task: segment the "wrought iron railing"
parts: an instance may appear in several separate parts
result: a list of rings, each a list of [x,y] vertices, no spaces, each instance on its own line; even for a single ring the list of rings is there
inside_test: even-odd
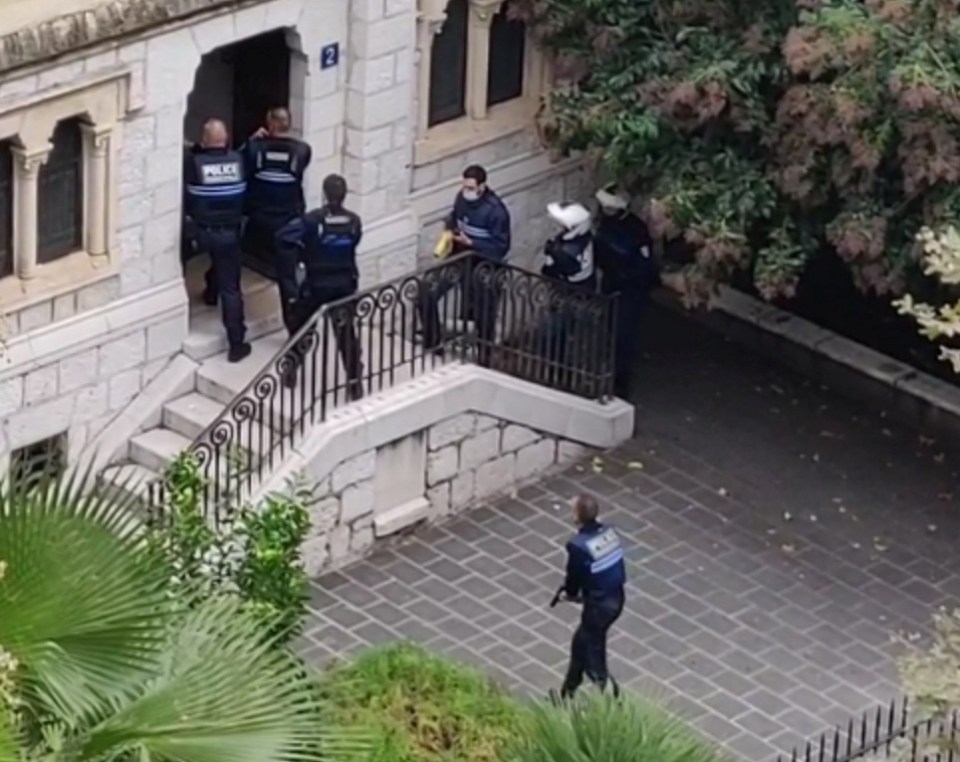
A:
[[[386,389],[448,362],[464,362],[482,365],[544,386],[603,401],[611,396],[613,380],[613,342],[616,298],[587,292],[504,263],[495,263],[467,253],[322,307],[225,409],[196,439],[190,449],[201,469],[207,486],[203,501],[208,516],[216,523],[230,521],[229,509],[251,495],[257,484],[274,470],[311,429],[343,402]],[[150,487],[147,499],[155,514],[165,505],[163,482]]]
[[[960,757],[958,742],[958,713],[954,711],[935,718],[921,718],[911,717],[909,701],[905,698],[900,701],[893,701],[887,706],[878,706],[875,712],[865,712],[860,718],[851,718],[845,727],[838,727],[831,733],[822,734],[819,739],[793,750],[789,757],[779,756],[777,762],[851,762],[863,759],[890,759],[899,762],[953,762]]]

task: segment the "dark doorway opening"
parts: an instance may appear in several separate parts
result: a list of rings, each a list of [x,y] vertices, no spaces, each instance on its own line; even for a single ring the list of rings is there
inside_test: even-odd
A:
[[[188,98],[184,126],[185,139],[190,142],[200,141],[203,123],[210,118],[220,118],[227,124],[234,148],[240,148],[259,127],[263,126],[266,113],[269,108],[278,106],[291,107],[291,49],[288,43],[288,30],[278,29],[218,48],[203,56],[195,77],[194,87]],[[268,252],[244,252],[244,266],[275,280],[275,270]]]

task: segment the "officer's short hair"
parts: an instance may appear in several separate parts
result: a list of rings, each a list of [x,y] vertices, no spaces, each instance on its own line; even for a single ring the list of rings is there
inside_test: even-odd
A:
[[[291,116],[289,110],[285,107],[280,106],[271,108],[268,112],[268,120],[276,123],[284,131],[289,130],[291,126]]]
[[[463,171],[463,179],[473,179],[479,184],[486,184],[487,180],[487,172],[481,165],[470,165]]]
[[[579,521],[585,524],[597,520],[599,513],[599,506],[595,498],[589,495],[581,494],[574,499],[574,510]]]
[[[328,203],[335,204],[342,204],[347,194],[347,185],[346,181],[342,176],[335,174],[331,174],[324,179],[322,187],[324,195]]]

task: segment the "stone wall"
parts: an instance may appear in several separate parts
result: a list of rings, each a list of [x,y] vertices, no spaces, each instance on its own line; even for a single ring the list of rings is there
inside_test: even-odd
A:
[[[465,412],[447,419],[409,437],[425,450],[422,475],[426,489],[426,499],[422,511],[410,517],[418,521],[439,521],[466,509],[475,503],[510,490],[547,472],[585,457],[592,449],[576,443],[486,415]],[[371,449],[340,463],[323,481],[316,492],[321,498],[311,508],[312,527],[304,552],[307,569],[312,576],[341,565],[370,550],[382,534],[376,530],[378,511],[375,483],[378,469],[378,450]]]

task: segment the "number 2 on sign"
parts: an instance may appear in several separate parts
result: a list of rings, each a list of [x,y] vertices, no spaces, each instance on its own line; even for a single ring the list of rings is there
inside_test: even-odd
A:
[[[339,59],[339,43],[332,43],[332,44],[325,46],[321,49],[321,69],[328,69],[337,66]]]

